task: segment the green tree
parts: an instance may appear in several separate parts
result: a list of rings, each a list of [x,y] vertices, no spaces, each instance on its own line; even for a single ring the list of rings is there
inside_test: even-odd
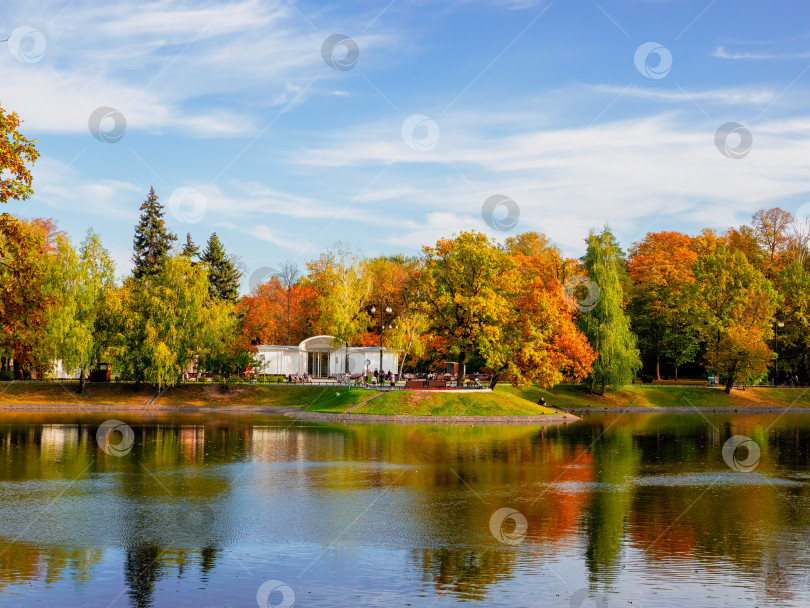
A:
[[[233,332],[233,304],[209,297],[209,283],[204,266],[193,265],[188,258],[179,255],[166,259],[160,272],[156,275],[139,281],[130,278],[117,295],[118,302],[112,302],[108,307],[110,313],[118,312],[121,323],[117,332],[119,337],[117,360],[126,374],[137,382],[146,381],[161,388],[179,382],[183,373],[196,356],[202,357],[220,349],[228,334]]]
[[[193,260],[195,258],[199,259],[200,255],[199,247],[193,241],[190,233],[187,232],[186,241],[182,248],[181,255],[188,258]]]
[[[77,255],[66,236],[58,236],[58,249],[50,266],[51,274],[48,282],[51,287],[56,305],[49,317],[48,343],[52,360],[61,360],[66,370],[79,369],[79,393],[83,392],[85,375],[92,365],[100,360],[106,346],[101,328],[98,322],[106,293],[114,289],[115,265],[109,253],[102,245],[98,236],[89,229]]]
[[[624,292],[622,286],[621,260],[623,256],[610,229],[606,227],[599,236],[593,230],[586,240],[587,248],[583,261],[588,278],[598,286],[599,296],[592,308],[579,316],[579,325],[597,355],[589,380],[590,390],[602,395],[607,387],[618,388],[630,382],[641,366],[635,337],[630,328],[630,322],[624,310]]]
[[[167,230],[164,219],[164,209],[152,186],[146,199],[140,208],[141,216],[135,232],[133,261],[134,265],[133,276],[139,280],[144,277],[155,276],[159,273],[170,252],[176,236]]]
[[[213,232],[200,260],[208,265],[208,278],[211,297],[235,303],[238,298],[238,292],[241,275],[232,259],[228,257],[217,235]]]
[[[25,200],[33,194],[32,183],[33,179],[29,168],[26,163],[34,164],[40,155],[34,146],[36,140],[28,140],[20,133],[19,128],[21,121],[15,112],[6,113],[0,105],[0,203],[5,203],[12,199]]]
[[[773,355],[766,343],[772,333],[771,324],[778,300],[778,295],[773,286],[763,273],[755,268],[741,252],[732,250],[722,241],[709,241],[703,255],[699,256],[694,267],[695,281],[691,297],[696,302],[699,321],[705,345],[705,362],[710,371],[717,373],[725,384],[726,393],[730,392],[736,381],[750,382],[760,377],[766,372]]]

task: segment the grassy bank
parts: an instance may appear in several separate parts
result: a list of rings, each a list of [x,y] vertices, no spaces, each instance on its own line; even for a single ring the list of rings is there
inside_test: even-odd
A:
[[[433,416],[509,416],[555,414],[556,410],[540,406],[518,394],[506,391],[496,390],[495,392],[457,393],[434,391],[397,391],[383,394],[352,412],[359,414]]]
[[[536,402],[541,396],[545,398],[548,405],[565,409],[596,407],[648,407],[652,408],[673,407],[729,407],[734,408],[757,407],[810,407],[810,391],[803,389],[792,389],[761,387],[749,388],[745,390],[733,390],[729,396],[722,388],[701,386],[635,385],[601,396],[591,394],[583,386],[561,385],[552,389],[544,390],[526,387],[499,386],[497,390],[511,393]]]
[[[340,413],[368,401],[352,413],[362,414],[455,416],[460,415],[538,415],[554,412],[535,404],[543,396],[550,408],[575,409],[636,406],[653,408],[670,407],[810,407],[810,391],[802,389],[752,388],[726,395],[722,389],[694,386],[636,385],[600,397],[590,393],[582,387],[565,385],[546,390],[530,387],[498,386],[494,392],[457,393],[437,391],[397,391],[383,394],[370,401],[378,393],[358,388],[315,386],[239,385],[223,394],[215,385],[188,384],[168,389],[155,402],[156,406],[212,405],[297,407],[310,411]],[[154,387],[126,384],[87,384],[84,395],[76,395],[77,383],[12,382],[0,384],[0,404],[19,404],[80,406],[84,405],[146,405],[156,393]]]

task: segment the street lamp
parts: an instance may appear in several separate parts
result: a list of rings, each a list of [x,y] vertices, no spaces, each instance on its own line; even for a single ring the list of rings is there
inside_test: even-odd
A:
[[[393,311],[389,305],[390,301],[389,296],[386,295],[381,297],[379,296],[376,298],[380,305],[379,309],[380,317],[380,360],[379,371],[381,375],[383,371],[383,339],[385,324],[384,313],[391,314]],[[377,310],[376,305],[372,305],[370,312],[374,315]],[[389,324],[389,329],[392,327]]]

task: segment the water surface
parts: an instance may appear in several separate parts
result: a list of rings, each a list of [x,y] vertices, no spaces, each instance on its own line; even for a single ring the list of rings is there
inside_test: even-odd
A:
[[[114,415],[133,430],[131,450],[121,455],[97,441],[97,431],[111,415],[0,413],[0,606],[257,606],[257,592],[272,606],[346,606],[632,606],[806,606],[810,604],[810,462],[810,415],[593,415],[584,421],[557,428],[507,427],[350,426],[307,423],[269,416],[193,415],[154,416]],[[750,438],[760,453],[748,472],[723,458],[723,444],[735,435]],[[495,513],[515,513],[499,525]]]

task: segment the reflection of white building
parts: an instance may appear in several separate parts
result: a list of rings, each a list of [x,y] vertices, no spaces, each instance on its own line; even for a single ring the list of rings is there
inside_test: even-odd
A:
[[[261,373],[285,375],[300,373],[306,373],[315,378],[326,378],[339,374],[359,374],[368,369],[372,372],[380,366],[380,347],[348,347],[344,345],[336,347],[332,336],[321,335],[306,339],[297,346],[261,345],[257,347],[259,358],[265,363]],[[383,371],[398,373],[398,353],[384,348],[383,353]]]

